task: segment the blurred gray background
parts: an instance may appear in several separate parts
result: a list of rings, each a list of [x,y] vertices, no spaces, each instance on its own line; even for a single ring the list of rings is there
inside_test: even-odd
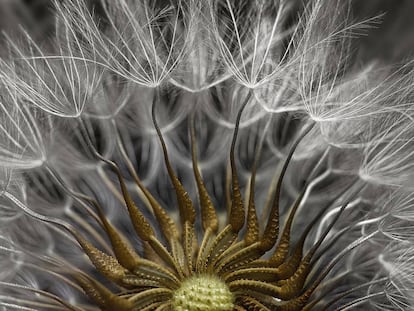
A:
[[[374,58],[379,58],[385,61],[397,62],[414,56],[414,0],[353,0],[354,13],[355,17],[362,20],[380,14],[384,14],[381,18],[381,24],[370,30],[366,36],[357,39],[357,45],[359,49],[359,55],[362,60],[366,60]]]

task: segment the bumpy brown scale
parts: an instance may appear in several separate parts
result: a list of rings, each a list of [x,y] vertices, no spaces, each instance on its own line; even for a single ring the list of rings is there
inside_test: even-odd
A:
[[[326,209],[322,209],[303,231],[297,242],[293,246],[290,237],[293,220],[307,189],[306,185],[291,207],[282,229],[279,225],[279,199],[284,175],[297,146],[305,135],[312,129],[312,124],[306,127],[292,145],[283,166],[275,188],[270,191],[272,198],[267,221],[263,228],[259,226],[254,197],[255,179],[257,163],[260,157],[260,150],[255,157],[249,187],[249,197],[246,210],[240,189],[235,160],[235,148],[241,115],[252,95],[248,93],[238,113],[230,153],[230,176],[227,196],[230,200],[227,223],[220,227],[216,212],[203,181],[197,162],[196,134],[194,127],[194,114],[190,119],[190,129],[192,164],[199,197],[201,224],[204,236],[198,241],[195,224],[198,216],[189,195],[175,174],[169,159],[167,149],[155,116],[158,94],[154,99],[152,110],[153,123],[160,141],[167,170],[177,198],[180,223],[176,223],[143,185],[121,146],[120,151],[133,178],[147,199],[161,231],[161,239],[143,213],[136,205],[126,187],[124,179],[116,163],[96,155],[111,167],[117,175],[122,195],[136,233],[143,243],[145,256],[139,256],[127,239],[105,216],[96,200],[77,194],[78,199],[86,201],[96,209],[100,224],[110,239],[113,255],[102,252],[84,238],[73,228],[66,226],[75,238],[98,272],[108,281],[116,284],[117,292],[113,292],[98,280],[81,271],[76,272],[74,277],[91,301],[102,310],[132,311],[159,310],[189,311],[202,310],[273,310],[288,311],[311,310],[319,300],[312,296],[334,265],[322,271],[319,276],[313,276],[315,254],[341,213],[337,215],[316,243],[304,255],[304,245],[307,235]]]

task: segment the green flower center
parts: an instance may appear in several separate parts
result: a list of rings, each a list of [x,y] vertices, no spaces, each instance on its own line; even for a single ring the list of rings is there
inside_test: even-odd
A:
[[[225,283],[217,277],[209,275],[200,275],[188,279],[184,281],[179,289],[174,292],[173,299],[173,310],[176,311],[232,311],[234,306],[233,303],[234,298],[233,295]]]

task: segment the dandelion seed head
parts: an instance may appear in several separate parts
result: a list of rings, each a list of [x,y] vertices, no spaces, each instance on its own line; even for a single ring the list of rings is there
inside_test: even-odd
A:
[[[408,66],[391,72],[372,63],[362,66],[353,62],[351,40],[369,25],[352,21],[350,7],[341,1],[313,0],[297,15],[289,1],[241,1],[94,1],[54,1],[50,11],[56,21],[49,38],[43,42],[27,28],[5,33],[6,47],[0,57],[0,267],[0,310],[123,310],[285,310],[403,310],[412,308],[413,225],[412,208],[412,146],[411,72]]]

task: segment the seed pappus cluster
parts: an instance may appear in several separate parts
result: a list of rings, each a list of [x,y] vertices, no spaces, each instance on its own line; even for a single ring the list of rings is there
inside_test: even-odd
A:
[[[292,1],[248,1],[226,0],[191,1],[105,0],[52,1],[50,12],[55,22],[49,39],[41,41],[27,28],[3,32],[4,51],[0,56],[0,267],[0,310],[141,311],[233,311],[379,310],[412,310],[414,306],[414,198],[411,192],[414,179],[413,73],[409,63],[399,70],[378,69],[374,64],[359,66],[353,64],[350,40],[376,20],[350,23],[350,7],[340,0],[311,0],[297,15]]]

